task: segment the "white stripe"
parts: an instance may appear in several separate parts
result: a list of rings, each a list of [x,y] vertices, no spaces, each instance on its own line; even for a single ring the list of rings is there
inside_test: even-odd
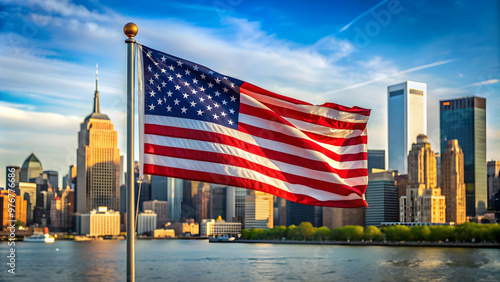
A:
[[[291,184],[262,174],[255,171],[235,166],[199,161],[181,159],[155,155],[145,154],[144,157],[144,163],[154,165],[183,169],[197,171],[201,173],[212,173],[226,175],[230,177],[238,177],[258,181],[288,192],[295,194],[307,195],[320,201],[336,201],[362,199],[359,195],[352,193],[347,196],[340,195],[320,190],[314,189],[301,185]]]
[[[363,115],[341,111],[325,107],[310,105],[304,105],[296,104],[289,102],[276,98],[250,91],[246,89],[242,89],[240,94],[246,95],[250,95],[259,101],[260,101],[277,106],[294,110],[302,112],[308,114],[312,114],[332,119],[337,120],[354,123],[367,123],[369,117]],[[242,94],[247,92],[248,94]]]
[[[286,152],[294,155],[312,160],[322,160],[328,163],[333,169],[354,169],[365,168],[367,167],[366,160],[350,161],[339,162],[331,159],[318,151],[306,149],[275,141],[257,137],[223,126],[213,123],[190,119],[152,115],[145,115],[145,124],[152,124],[178,127],[193,130],[199,130],[220,133],[247,143],[258,146],[263,148],[281,152]]]
[[[363,185],[367,185],[367,177],[362,177],[343,178],[334,173],[315,170],[295,165],[273,160],[271,156],[267,158],[254,154],[248,152],[236,147],[222,144],[203,141],[152,135],[146,134],[144,138],[145,142],[153,145],[166,146],[184,149],[196,150],[204,152],[221,153],[226,155],[230,155],[242,158],[253,163],[264,166],[270,169],[281,171],[281,172],[323,181],[338,184],[352,186]]]

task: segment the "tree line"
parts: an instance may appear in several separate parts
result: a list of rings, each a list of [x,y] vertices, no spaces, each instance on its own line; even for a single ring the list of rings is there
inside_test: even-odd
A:
[[[246,229],[242,230],[242,238],[250,240],[293,240],[316,241],[385,241],[405,241],[428,242],[500,242],[500,225],[496,224],[486,224],[466,223],[454,226],[445,225],[427,226],[417,226],[409,227],[400,225],[386,226],[379,229],[375,226],[369,226],[365,228],[361,226],[350,225],[336,228],[331,230],[327,227],[322,227],[316,228],[309,222],[302,222],[299,226],[291,225],[287,227],[283,226],[276,226],[271,229],[264,229],[254,228],[250,230]]]

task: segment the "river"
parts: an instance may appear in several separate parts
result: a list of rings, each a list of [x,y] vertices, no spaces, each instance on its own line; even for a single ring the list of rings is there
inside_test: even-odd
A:
[[[416,281],[426,280],[471,281],[500,281],[500,249],[416,247],[341,246],[260,244],[238,244],[234,243],[216,244],[203,240],[138,240],[136,244],[136,281],[166,280],[171,281],[269,281],[273,280],[318,281]],[[16,245],[16,275],[6,272],[9,268],[6,264],[7,246],[6,242],[1,242],[2,258],[0,281],[126,281],[126,241],[105,240],[88,242],[58,241],[51,244],[19,242]]]

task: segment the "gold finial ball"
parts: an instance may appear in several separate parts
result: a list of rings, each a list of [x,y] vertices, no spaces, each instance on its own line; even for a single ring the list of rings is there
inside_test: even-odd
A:
[[[130,38],[136,36],[138,32],[138,28],[136,24],[131,22],[130,22],[126,24],[123,29],[125,35]]]

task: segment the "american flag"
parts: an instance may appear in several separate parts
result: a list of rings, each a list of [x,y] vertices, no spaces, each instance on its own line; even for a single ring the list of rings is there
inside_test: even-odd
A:
[[[266,192],[302,204],[338,207],[366,207],[365,194],[367,183],[366,125],[371,110],[355,107],[351,108],[329,103],[317,106],[268,91],[246,82],[219,73],[206,67],[150,48],[139,44],[139,80],[140,98],[140,128],[141,164],[143,173],[234,186]]]

